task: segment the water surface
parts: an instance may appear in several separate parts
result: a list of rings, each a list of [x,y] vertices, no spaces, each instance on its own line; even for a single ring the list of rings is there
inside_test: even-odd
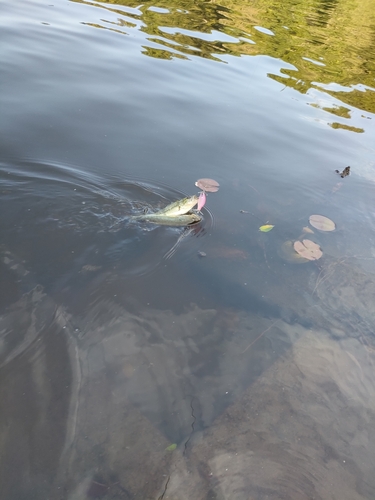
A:
[[[1,482],[6,498],[199,499],[371,499],[375,493],[372,465],[375,461],[374,336],[375,251],[374,168],[375,71],[373,47],[375,20],[372,1],[302,1],[204,2],[58,1],[43,4],[40,0],[14,3],[1,1],[2,118],[0,124],[0,302]],[[163,207],[172,201],[197,192],[194,182],[201,177],[215,178],[221,185],[219,192],[209,194],[202,222],[189,230],[130,222],[129,216]],[[320,245],[324,255],[318,260],[298,265],[284,250],[305,237]],[[334,232],[321,232],[308,225],[311,214],[326,215],[337,224]],[[263,224],[275,225],[268,234],[258,231]],[[338,173],[350,164],[350,175],[342,179]]]

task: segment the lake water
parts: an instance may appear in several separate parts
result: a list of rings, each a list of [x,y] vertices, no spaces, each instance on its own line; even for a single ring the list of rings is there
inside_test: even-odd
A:
[[[0,479],[3,497],[9,500],[43,499],[238,500],[288,499],[297,500],[369,500],[375,498],[375,329],[375,51],[375,13],[372,0],[341,0],[222,2],[161,1],[139,4],[126,0],[95,1],[37,0],[1,1],[0,241]],[[220,191],[208,194],[202,222],[186,229],[131,221],[130,216],[159,209],[184,196],[198,193],[195,181],[203,176],[219,181]],[[301,263],[293,243],[309,239],[321,248],[322,257]],[[335,231],[322,231],[309,224],[310,215],[325,215],[335,223]],[[258,229],[265,224],[274,226],[268,233]],[[339,176],[350,165],[350,175]]]

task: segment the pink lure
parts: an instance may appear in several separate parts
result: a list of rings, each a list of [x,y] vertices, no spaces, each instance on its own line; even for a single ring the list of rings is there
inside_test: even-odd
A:
[[[199,212],[202,209],[206,202],[206,196],[204,191],[202,191],[199,196],[197,208]]]

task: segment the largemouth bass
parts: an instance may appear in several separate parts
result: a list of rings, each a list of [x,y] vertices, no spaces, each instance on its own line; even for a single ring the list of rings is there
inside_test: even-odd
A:
[[[167,215],[159,212],[154,214],[147,214],[136,216],[132,216],[129,220],[135,220],[153,223],[155,224],[173,226],[185,226],[196,223],[201,221],[201,217],[194,213],[190,214],[186,214],[174,216]]]
[[[162,215],[173,217],[186,214],[198,203],[199,198],[195,195],[184,198],[176,201],[168,205],[164,208],[155,213],[154,215]]]

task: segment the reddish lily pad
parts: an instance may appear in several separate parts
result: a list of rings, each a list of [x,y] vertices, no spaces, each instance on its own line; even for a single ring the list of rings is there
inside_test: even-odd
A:
[[[322,252],[320,248],[317,244],[310,240],[306,239],[302,241],[295,241],[293,246],[295,251],[301,256],[309,260],[317,260],[322,257]]]
[[[287,240],[279,247],[278,252],[281,258],[289,263],[294,264],[300,264],[309,262],[309,260],[305,258],[304,258],[300,255],[294,250],[294,242],[290,240]]]
[[[309,219],[310,224],[315,228],[322,231],[332,231],[336,228],[335,224],[332,220],[327,217],[320,215],[311,215]]]
[[[212,179],[207,178],[198,179],[195,183],[196,186],[206,192],[216,192],[219,190],[219,186],[220,186],[218,182]]]

